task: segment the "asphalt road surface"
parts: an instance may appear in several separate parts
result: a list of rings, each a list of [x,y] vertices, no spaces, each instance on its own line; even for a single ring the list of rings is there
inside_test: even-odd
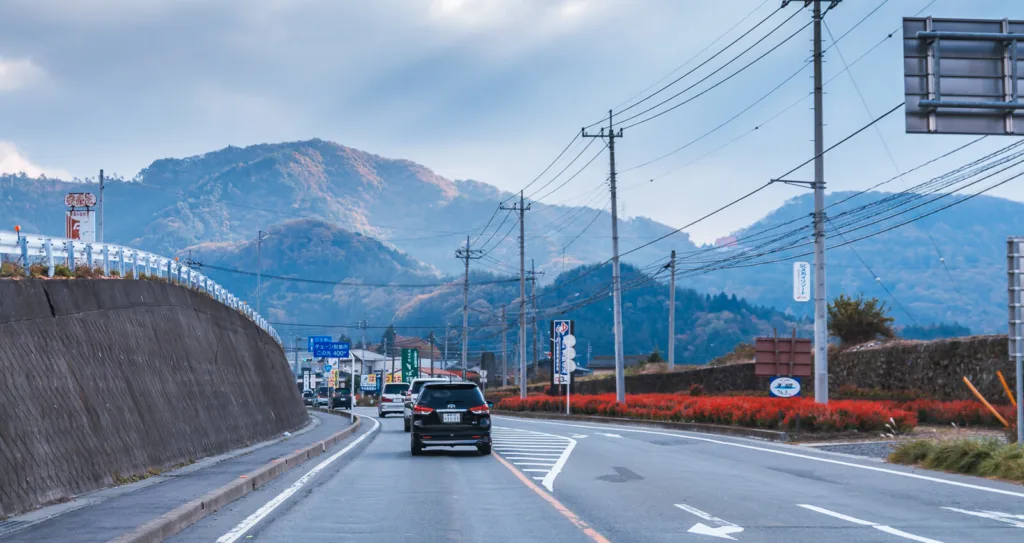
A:
[[[366,420],[362,432],[319,462],[280,479],[178,535],[173,541],[423,541],[605,541],[894,542],[1024,542],[1024,486],[889,465],[875,460],[818,451],[810,448],[660,429],[495,417],[495,453],[480,457],[474,449],[428,450],[424,456],[412,458],[400,416],[378,421]]]

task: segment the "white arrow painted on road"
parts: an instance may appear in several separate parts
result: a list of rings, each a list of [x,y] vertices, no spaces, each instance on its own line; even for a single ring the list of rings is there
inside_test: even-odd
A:
[[[728,534],[743,532],[743,528],[741,527],[729,525],[717,527],[711,527],[701,523],[697,523],[687,531],[689,532],[697,534],[732,540],[736,540],[736,538]]]
[[[622,438],[622,436],[618,434],[610,433],[599,433],[599,435],[602,435],[607,437],[616,438]]]
[[[1015,515],[992,511],[972,511],[949,507],[943,507],[943,509],[964,514],[988,519],[1005,523],[1020,528],[1024,528],[1024,515]]]
[[[736,540],[730,534],[743,532],[743,528],[686,504],[674,504],[674,506],[690,513],[710,523],[717,525],[716,527],[709,526],[703,523],[698,523],[691,527],[687,532],[725,539]]]

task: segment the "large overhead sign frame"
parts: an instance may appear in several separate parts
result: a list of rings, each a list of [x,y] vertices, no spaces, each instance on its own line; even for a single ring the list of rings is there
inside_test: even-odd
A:
[[[1024,135],[1024,103],[1020,100],[1021,74],[1024,69],[1024,21],[919,18],[911,17],[903,19],[906,133],[923,133],[997,135]]]

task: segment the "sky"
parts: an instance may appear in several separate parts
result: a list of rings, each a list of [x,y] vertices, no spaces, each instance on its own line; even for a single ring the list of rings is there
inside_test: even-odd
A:
[[[0,4],[0,171],[64,177],[95,176],[100,168],[130,177],[156,159],[197,155],[228,146],[321,138],[385,156],[414,160],[451,179],[477,179],[516,192],[540,175],[584,125],[607,121],[609,108],[622,120],[698,82],[777,25],[784,25],[744,56],[663,107],[691,98],[780,42],[781,46],[731,79],[654,120],[626,129],[616,148],[621,213],[681,227],[809,159],[813,153],[810,53],[810,12],[794,1],[705,67],[697,66],[778,8],[779,0],[3,0]],[[1024,1],[1007,0],[845,0],[824,18],[828,31],[840,41],[825,53],[825,93],[825,144],[831,145],[903,101],[900,19],[905,16],[1024,19]],[[905,135],[902,110],[898,110],[825,157],[828,190],[864,189],[973,139],[965,136]],[[591,140],[580,140],[525,193],[549,202],[606,206],[607,153],[595,142],[558,181],[535,193]],[[779,184],[685,230],[698,242],[710,241],[752,223],[804,189]],[[1004,138],[989,138],[952,163],[940,163],[886,186],[896,191],[1009,142]],[[697,67],[691,74],[652,99],[619,114],[625,107]],[[1010,183],[992,194],[1024,201],[1024,184]],[[547,194],[594,156],[594,161],[561,189]],[[810,179],[814,171],[805,166],[789,178]],[[688,144],[683,150],[645,166],[636,167]]]

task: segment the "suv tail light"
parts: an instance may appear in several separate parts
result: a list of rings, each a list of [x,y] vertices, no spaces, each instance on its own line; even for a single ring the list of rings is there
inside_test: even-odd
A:
[[[478,406],[470,408],[470,412],[478,415],[489,414],[489,409],[486,404],[484,405]]]
[[[415,415],[416,414],[429,414],[434,412],[433,408],[417,405],[412,408]]]

